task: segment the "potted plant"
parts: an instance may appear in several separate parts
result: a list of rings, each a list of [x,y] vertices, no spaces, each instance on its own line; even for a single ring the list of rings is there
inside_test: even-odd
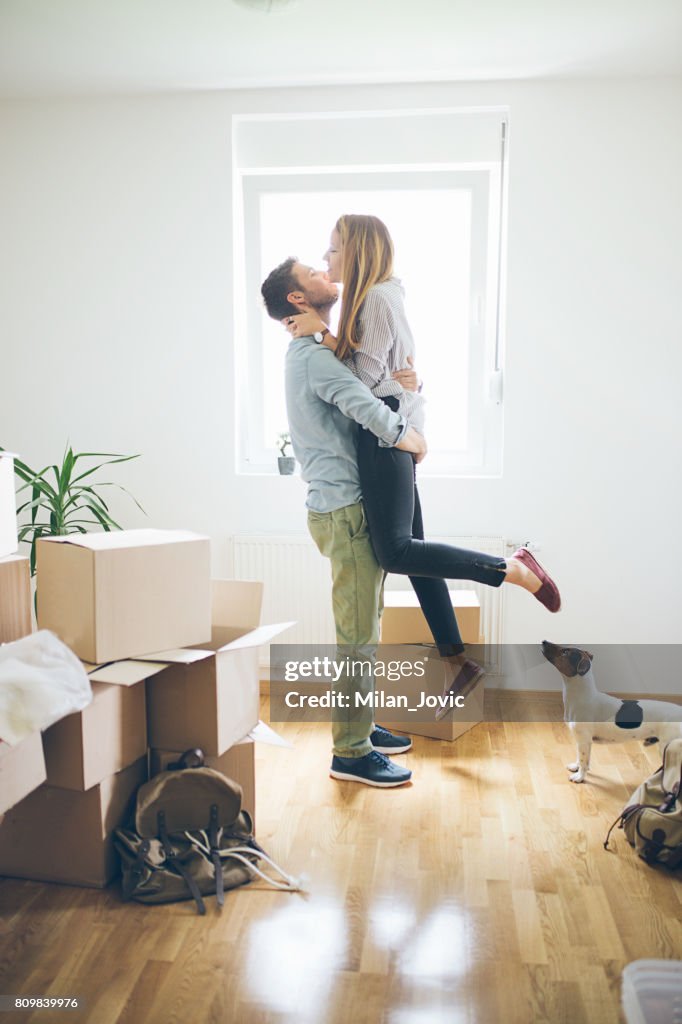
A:
[[[286,449],[291,446],[291,440],[290,435],[286,432],[278,434],[277,446],[281,454],[278,458],[278,467],[280,475],[293,475],[295,466],[295,458],[292,456],[286,456]]]
[[[103,466],[135,459],[140,456],[90,452],[74,453],[70,446],[66,449],[60,466],[54,464],[37,471],[15,458],[15,473],[23,483],[16,493],[29,490],[30,498],[19,505],[16,515],[27,520],[19,525],[19,541],[30,545],[30,576],[36,575],[36,541],[42,537],[91,532],[94,527],[107,531],[122,528],[111,516],[107,503],[99,491],[102,487],[116,487],[129,494],[125,488],[116,483],[88,480]],[[105,461],[77,473],[79,460],[105,459]],[[145,512],[133,496],[129,495],[138,507]]]

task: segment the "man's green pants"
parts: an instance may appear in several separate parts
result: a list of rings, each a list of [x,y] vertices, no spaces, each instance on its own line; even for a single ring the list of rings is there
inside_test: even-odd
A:
[[[333,614],[335,619],[338,661],[356,662],[355,668],[343,674],[334,686],[334,694],[342,696],[344,707],[334,707],[332,715],[333,752],[337,756],[356,758],[364,756],[373,750],[369,737],[372,730],[374,717],[371,701],[365,704],[361,701],[373,693],[373,668],[375,647],[379,639],[379,618],[381,613],[384,574],[376,560],[371,544],[363,505],[359,502],[328,513],[308,512],[308,524],[311,535],[321,553],[331,561]],[[357,664],[369,662],[370,670]],[[363,696],[356,707],[356,694]]]

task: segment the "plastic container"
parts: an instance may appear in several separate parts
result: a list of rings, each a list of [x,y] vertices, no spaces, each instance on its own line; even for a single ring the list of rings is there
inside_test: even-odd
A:
[[[682,1024],[682,961],[671,960],[641,959],[628,964],[623,971],[621,996],[624,1014],[627,1024]]]

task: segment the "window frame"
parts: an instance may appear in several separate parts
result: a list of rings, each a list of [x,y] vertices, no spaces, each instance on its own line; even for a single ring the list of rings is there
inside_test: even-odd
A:
[[[468,445],[466,451],[432,451],[420,467],[421,477],[488,477],[501,475],[503,448],[503,412],[501,394],[494,391],[493,382],[500,372],[502,318],[498,313],[501,283],[502,168],[499,163],[479,162],[463,164],[361,167],[235,168],[235,313],[236,337],[245,339],[245,344],[239,345],[237,383],[237,473],[276,475],[275,449],[264,436],[262,305],[260,301],[261,267],[261,198],[264,193],[387,191],[394,190],[466,189],[471,195],[469,359]]]

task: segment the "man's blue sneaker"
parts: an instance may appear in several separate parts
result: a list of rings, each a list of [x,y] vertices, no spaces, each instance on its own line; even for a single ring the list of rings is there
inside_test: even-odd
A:
[[[375,750],[381,753],[388,754],[399,754],[404,753],[411,749],[412,745],[412,740],[408,737],[395,735],[379,725],[375,725],[374,729],[370,735],[370,740]]]
[[[360,758],[346,758],[333,755],[330,771],[331,778],[359,782],[375,787],[386,788],[399,786],[411,780],[412,771],[395,764],[385,755],[375,750]]]

